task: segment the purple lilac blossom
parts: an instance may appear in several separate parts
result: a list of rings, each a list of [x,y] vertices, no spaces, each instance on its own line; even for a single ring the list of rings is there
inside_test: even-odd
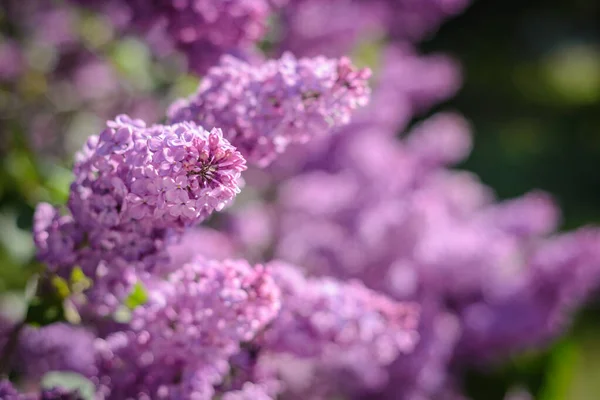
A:
[[[192,123],[183,123],[170,126],[157,125],[148,127],[141,121],[119,116],[116,120],[107,122],[107,128],[98,136],[92,136],[77,157],[74,168],[75,176],[71,189],[68,206],[70,214],[62,215],[48,204],[40,204],[34,217],[34,238],[40,259],[48,264],[50,270],[68,278],[74,266],[79,266],[95,283],[87,293],[87,305],[97,308],[91,312],[106,315],[114,311],[137,282],[170,266],[165,246],[167,239],[183,228],[199,222],[216,210],[223,208],[239,192],[240,174],[245,168],[245,160],[222,136],[218,128],[209,132]]]
[[[279,10],[280,30],[278,40],[279,48],[304,56],[324,55],[329,56],[336,56],[350,52],[363,40],[375,40],[388,37],[400,42],[405,41],[413,42],[422,40],[436,30],[443,21],[461,12],[468,4],[469,0],[426,0],[422,1],[404,0],[290,0],[286,6]]]
[[[136,220],[155,229],[179,225],[187,226],[205,219],[214,210],[220,210],[239,192],[240,174],[245,168],[245,161],[216,128],[209,132],[193,123],[187,122],[168,126],[158,125],[147,127],[142,121],[120,116],[114,121],[109,121],[106,128],[101,134],[90,138],[83,152],[79,153],[74,168],[76,179],[72,186],[69,208],[77,220],[93,226],[114,227]]]
[[[4,379],[0,381],[0,399],[7,400],[24,400],[24,396],[20,394],[14,387],[10,381]]]
[[[514,281],[499,287],[492,286],[472,295],[473,300],[461,302],[459,310],[465,330],[457,352],[462,358],[480,360],[496,358],[509,352],[515,352],[528,348],[543,346],[558,335],[569,322],[571,316],[597,286],[600,272],[600,233],[593,229],[583,229],[576,232],[559,235],[535,244],[524,256],[527,267],[519,271]]]
[[[41,379],[46,372],[57,371],[66,371],[79,373],[85,376],[93,376],[96,372],[94,362],[93,345],[94,335],[82,328],[75,327],[64,323],[56,323],[40,328],[26,327],[20,332],[18,347],[14,361],[15,367],[29,379]]]
[[[281,180],[299,174],[304,169],[330,170],[333,165],[329,158],[341,151],[340,147],[347,145],[352,137],[364,138],[370,135],[383,135],[394,136],[399,132],[405,130],[413,117],[424,112],[433,105],[454,95],[460,86],[461,77],[456,63],[447,57],[439,55],[424,56],[417,54],[409,46],[391,45],[383,50],[381,65],[374,71],[374,90],[368,105],[355,113],[350,124],[338,128],[336,133],[315,139],[310,143],[299,145],[292,144],[284,157],[279,157],[269,168],[267,173],[252,170],[247,174],[248,182],[254,186],[266,185],[252,176],[261,173],[260,178],[264,181]],[[450,123],[454,122],[458,125],[453,130],[465,129],[465,122],[457,117],[451,120],[443,119]],[[371,152],[368,145],[363,151],[371,153],[377,158],[376,151]]]
[[[152,398],[187,398],[210,399],[214,393],[213,385],[219,384],[228,371],[228,358],[240,350],[240,344],[249,341],[277,315],[280,307],[280,293],[268,270],[259,265],[253,267],[244,261],[228,260],[221,262],[197,259],[183,266],[150,290],[148,304],[135,310],[130,325],[130,330],[117,332],[97,342],[100,372],[98,382],[100,386],[107,382],[105,389],[112,398],[125,398],[136,393],[145,393]]]
[[[283,302],[282,310],[278,317],[265,333],[264,338],[265,346],[271,350],[292,352],[302,357],[327,357],[330,352],[356,353],[360,355],[367,353],[374,362],[385,365],[394,360],[399,353],[410,352],[414,347],[418,338],[416,327],[418,319],[418,307],[412,304],[396,303],[385,297],[369,290],[357,282],[343,284],[333,279],[324,278],[311,280],[304,277],[300,271],[288,265],[278,262],[268,264],[272,270],[276,281],[282,290]]]
[[[223,54],[228,54],[244,57],[251,53],[253,45],[262,38],[266,30],[270,8],[267,0],[114,0],[96,1],[82,0],[73,1],[95,8],[116,7],[119,11],[119,19],[128,21],[120,24],[130,29],[136,30],[156,37],[156,30],[160,31],[160,36],[165,38],[186,55],[190,69],[199,74],[205,73],[207,69],[216,63]]]
[[[257,67],[230,57],[224,57],[219,65],[210,69],[196,93],[188,99],[179,100],[170,107],[169,116],[171,122],[193,121],[204,126],[216,126],[222,129],[225,137],[252,163],[265,166],[292,143],[305,143],[328,132],[332,128],[349,123],[352,111],[368,102],[370,92],[366,82],[370,75],[369,69],[356,69],[347,58],[333,59],[318,57],[311,59],[297,59],[289,52],[279,59],[266,62]]]
[[[272,400],[273,398],[263,386],[255,384],[251,382],[248,382],[239,390],[225,392],[222,396],[222,400]]]
[[[270,262],[275,280],[282,290],[282,311],[260,338],[258,342],[260,349],[268,354],[289,354],[302,359],[310,360],[315,367],[327,366],[323,371],[342,371],[352,377],[355,387],[372,385],[372,381],[380,381],[385,378],[384,368],[394,361],[398,356],[413,351],[418,340],[417,328],[419,317],[419,310],[416,304],[394,301],[381,294],[371,291],[358,282],[343,282],[330,278],[307,279],[300,270],[282,262]]]

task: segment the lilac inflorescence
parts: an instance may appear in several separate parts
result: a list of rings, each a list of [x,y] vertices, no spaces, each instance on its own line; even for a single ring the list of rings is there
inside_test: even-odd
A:
[[[92,136],[78,156],[74,167],[75,179],[71,187],[67,214],[63,215],[58,210],[47,204],[39,204],[34,219],[34,237],[40,259],[46,262],[53,271],[67,278],[74,267],[79,266],[95,283],[87,294],[87,303],[101,307],[93,312],[105,314],[114,311],[136,282],[149,273],[155,273],[170,266],[165,246],[171,232],[177,232],[201,221],[230,202],[240,190],[241,172],[246,169],[244,158],[223,136],[217,128],[209,132],[191,122],[169,125],[146,126],[142,121],[119,115],[99,136]]]
[[[93,348],[94,335],[84,329],[63,323],[56,323],[40,328],[27,327],[21,332],[15,359],[17,369],[31,379],[41,379],[46,373],[54,371],[65,371],[76,372],[85,376],[93,376],[96,372],[94,361]]]
[[[213,386],[219,383],[228,372],[228,358],[240,350],[241,343],[250,341],[276,316],[280,308],[280,292],[268,270],[261,266],[252,266],[244,261],[206,261],[198,259],[184,265],[150,291],[148,304],[135,310],[128,331],[115,333],[97,342],[100,364],[99,384],[110,382],[107,388],[112,398],[123,398],[138,393],[146,393],[157,398],[188,398],[211,399],[214,392]]]
[[[281,48],[303,55],[311,56],[316,54],[334,56],[351,51],[364,40],[374,40],[388,35],[399,41],[418,41],[435,31],[444,20],[461,12],[468,4],[469,0],[423,0],[419,1],[407,0],[290,0],[285,2],[286,6],[278,9],[282,33]]]
[[[219,129],[207,131],[191,122],[169,125],[157,125],[148,127],[141,121],[121,116],[110,122],[100,136],[90,138],[86,148],[79,156],[74,168],[76,179],[72,186],[69,206],[76,220],[109,228],[137,220],[157,228],[179,225],[186,226],[199,222],[215,210],[220,210],[239,192],[240,174],[245,168],[245,161],[240,154],[222,135]]]
[[[393,361],[399,353],[411,352],[417,341],[418,306],[407,303],[399,303],[368,289],[358,282],[344,283],[328,278],[308,279],[298,270],[284,263],[275,262],[271,264],[276,281],[282,289],[283,309],[264,337],[266,347],[272,350],[289,352],[302,357],[330,357],[343,352],[346,358],[352,353],[359,355],[367,355],[367,359],[385,365]]]
[[[370,94],[367,82],[371,72],[367,69],[356,69],[347,58],[333,59],[318,57],[311,59],[297,59],[288,53],[278,60],[268,61],[257,67],[230,57],[224,57],[219,65],[209,70],[196,94],[187,99],[178,100],[169,111],[170,122],[193,121],[204,126],[216,126],[221,128],[225,137],[251,162],[263,166],[268,164],[291,143],[304,143],[315,137],[322,136],[332,128],[348,123],[353,110],[367,103]]]
[[[250,53],[254,44],[262,38],[266,30],[270,7],[267,0],[110,0],[94,1],[84,0],[73,0],[74,2],[95,8],[118,9],[120,25],[126,25],[126,29],[157,36],[157,31],[175,47],[186,55],[190,69],[201,75],[225,53],[243,57],[246,53]]]

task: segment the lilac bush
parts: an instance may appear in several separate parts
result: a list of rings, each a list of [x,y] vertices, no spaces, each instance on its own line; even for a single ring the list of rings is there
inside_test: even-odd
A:
[[[600,284],[600,230],[590,226],[571,233],[557,233],[560,212],[549,195],[537,191],[503,202],[473,174],[451,168],[469,155],[472,146],[469,122],[455,112],[440,111],[411,127],[411,121],[454,94],[460,85],[458,66],[445,55],[419,55],[412,44],[435,30],[442,20],[463,10],[466,1],[171,0],[75,2],[106,14],[118,31],[157,35],[186,55],[191,70],[204,75],[196,92],[149,121],[118,113],[76,153],[66,204],[39,203],[33,217],[33,239],[43,266],[22,322],[0,319],[0,372],[12,376],[21,393],[7,380],[0,381],[1,399],[78,399],[84,395],[67,387],[41,387],[43,378],[54,371],[76,373],[94,386],[94,399],[220,399],[227,400],[369,398],[418,400],[464,398],[461,380],[464,369],[549,343],[566,328],[570,316]],[[345,54],[375,36],[380,42],[378,65],[373,70],[357,67]],[[18,73],[18,68],[2,61],[0,78]],[[279,25],[279,35],[267,31],[267,18]],[[12,54],[19,50],[7,41],[0,53]]]

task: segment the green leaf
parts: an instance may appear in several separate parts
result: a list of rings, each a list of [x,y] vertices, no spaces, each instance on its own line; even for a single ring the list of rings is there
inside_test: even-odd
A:
[[[51,280],[51,282],[53,286],[56,290],[56,292],[61,299],[64,299],[68,297],[71,293],[68,282],[63,278],[59,276],[53,276]]]
[[[87,277],[84,273],[80,267],[76,267],[72,270],[70,278],[71,287],[72,293],[81,293],[90,288],[93,284],[92,280]]]
[[[124,303],[128,308],[132,310],[137,307],[146,303],[148,299],[146,290],[142,284],[139,281],[134,287],[131,292],[126,299]]]
[[[572,340],[565,340],[558,345],[554,351],[548,366],[546,375],[546,379],[539,395],[539,399],[544,400],[557,400],[570,398],[569,393],[570,392],[576,367],[580,359],[580,349],[577,343]]]

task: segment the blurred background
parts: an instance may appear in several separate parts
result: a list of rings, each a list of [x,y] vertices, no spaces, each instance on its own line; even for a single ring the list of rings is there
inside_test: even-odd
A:
[[[422,52],[444,52],[456,58],[463,65],[464,85],[458,96],[432,110],[456,109],[473,122],[476,148],[461,167],[475,172],[503,198],[514,197],[536,187],[553,193],[563,210],[565,230],[600,221],[600,8],[598,0],[478,0],[461,15],[447,22],[433,37],[420,45]],[[2,0],[0,18],[0,292],[2,296],[0,307],[11,313],[23,306],[18,294],[39,267],[34,260],[30,230],[34,205],[41,201],[64,203],[67,194],[72,156],[90,134],[97,133],[104,120],[118,113],[129,113],[153,123],[172,100],[193,91],[199,79],[183,73],[184,61],[166,48],[158,61],[140,38],[119,35],[103,16],[65,8],[28,8],[26,4],[11,10],[13,2]],[[600,391],[600,301],[581,312],[570,332],[548,351],[528,354],[489,369],[470,372],[467,381],[468,392],[475,399],[488,400],[501,399],[508,387],[526,387],[540,400],[594,400]]]

